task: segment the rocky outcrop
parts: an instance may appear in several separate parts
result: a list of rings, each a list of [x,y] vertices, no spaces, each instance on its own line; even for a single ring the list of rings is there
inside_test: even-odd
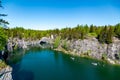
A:
[[[15,38],[11,39],[12,38],[8,39],[7,46],[8,47],[6,47],[9,52],[11,52],[15,49],[23,49],[27,48],[27,43],[23,40],[17,39],[19,38]]]
[[[107,51],[107,44],[101,44],[97,41],[98,40],[94,38],[92,39],[86,39],[82,40],[72,41],[70,44],[70,50],[77,54],[82,55],[83,54],[94,57],[94,58],[101,59],[103,53],[104,54],[108,54],[106,53]]]
[[[47,44],[48,43],[50,43],[50,38],[44,37],[40,40],[40,43],[43,42]]]
[[[4,54],[4,51],[0,51],[0,59],[2,59]]]
[[[96,38],[92,38],[90,39],[78,40],[74,40],[68,41],[66,42],[67,48],[67,53],[70,53],[74,55],[82,56],[86,56],[91,57],[95,59],[100,59],[98,60],[104,59],[113,64],[118,63],[116,64],[120,64],[120,40],[116,40],[116,39],[112,42],[114,43],[108,44],[103,44],[99,43],[99,42]],[[62,39],[61,41],[61,45],[60,43],[61,46],[65,45],[65,42],[64,44]],[[57,50],[61,50],[61,49],[60,45]]]
[[[1,70],[0,73],[0,80],[13,80],[12,77],[12,68],[8,66],[7,67]]]
[[[12,39],[10,38],[9,40],[8,38],[7,49],[10,53],[11,52],[16,49],[27,49],[29,45],[30,46],[35,46],[39,44],[39,40],[32,41],[30,40],[26,41],[23,39],[14,38]]]
[[[53,39],[45,37],[43,37],[39,42],[40,46],[43,48],[53,48]]]
[[[38,46],[44,48],[51,48],[53,43],[52,42],[51,38],[45,37],[44,37],[39,40],[32,40],[34,41],[29,40],[25,41],[24,39],[12,38],[14,39],[10,38],[9,37],[6,48],[9,52],[11,52],[16,49],[26,49],[30,47]]]

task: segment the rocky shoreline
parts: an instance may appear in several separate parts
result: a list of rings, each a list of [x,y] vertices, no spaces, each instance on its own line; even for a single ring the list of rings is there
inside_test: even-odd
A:
[[[8,67],[2,69],[0,72],[0,80],[13,80],[12,77],[11,73],[12,75],[12,68],[10,66],[6,66]]]
[[[60,46],[56,49],[54,50],[65,52],[63,53],[71,54],[77,56],[83,57],[87,57],[99,60],[106,61],[111,64],[115,64],[120,65],[120,40],[116,39],[115,39],[113,43],[109,44],[103,44],[99,43],[97,39],[96,38],[92,38],[90,39],[78,40],[72,41],[68,41],[66,42],[67,46],[67,49],[63,48],[63,44],[64,45],[62,41],[61,42]]]

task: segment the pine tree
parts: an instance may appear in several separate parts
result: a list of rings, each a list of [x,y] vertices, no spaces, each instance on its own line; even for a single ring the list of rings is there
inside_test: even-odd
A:
[[[101,43],[105,43],[106,42],[107,34],[107,26],[105,26],[101,31],[99,35],[98,36],[98,41]]]
[[[4,25],[2,26],[7,27],[5,26],[9,24],[9,22],[1,18],[0,19],[0,25]],[[4,17],[8,15],[0,13],[0,17]],[[2,1],[0,0],[0,8],[3,8],[2,3]]]
[[[4,47],[6,43],[7,39],[7,35],[5,33],[5,29],[3,29],[0,25],[0,46],[0,50],[4,49]],[[1,25],[2,24],[10,24],[8,22],[0,18],[0,24]],[[0,1],[0,8],[4,8],[3,7],[1,3],[1,0]],[[0,14],[0,17],[3,16],[7,16],[4,14]]]
[[[108,44],[112,43],[113,31],[112,27],[110,26],[108,31],[107,32],[106,43]]]
[[[120,38],[120,23],[116,25],[115,24],[115,29],[114,30],[116,37]]]
[[[95,29],[94,28],[93,24],[91,25],[90,26],[90,33],[93,33]]]

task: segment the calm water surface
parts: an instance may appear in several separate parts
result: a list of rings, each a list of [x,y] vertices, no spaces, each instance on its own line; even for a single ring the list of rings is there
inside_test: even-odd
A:
[[[13,80],[120,80],[120,67],[116,66],[114,66],[100,62],[94,60],[83,58],[76,57],[65,54],[64,53],[51,50],[40,50],[42,49],[33,50],[31,49],[24,54],[20,55],[20,59],[19,56],[15,56],[17,57],[10,60],[12,61],[9,63],[13,63],[11,65],[13,68],[12,77],[13,75]],[[99,64],[96,66],[92,64],[93,62]],[[20,60],[15,60],[18,59]]]

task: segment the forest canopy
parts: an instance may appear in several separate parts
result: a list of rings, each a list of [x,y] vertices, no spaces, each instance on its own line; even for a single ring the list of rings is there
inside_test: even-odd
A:
[[[73,40],[78,39],[85,39],[93,37],[97,38],[100,43],[105,43],[109,44],[112,43],[112,39],[113,37],[120,38],[120,24],[115,24],[117,25],[112,26],[114,25],[97,26],[93,25],[87,26],[89,25],[77,25],[77,26],[73,28],[53,29],[55,30],[39,30],[25,29],[22,27],[11,28],[6,30],[5,31],[5,32],[7,36],[12,38],[16,38],[16,37],[20,39],[33,40],[40,39],[45,36],[49,37],[49,36],[53,35],[56,36],[60,36],[62,40],[63,39],[71,40],[75,39]]]

